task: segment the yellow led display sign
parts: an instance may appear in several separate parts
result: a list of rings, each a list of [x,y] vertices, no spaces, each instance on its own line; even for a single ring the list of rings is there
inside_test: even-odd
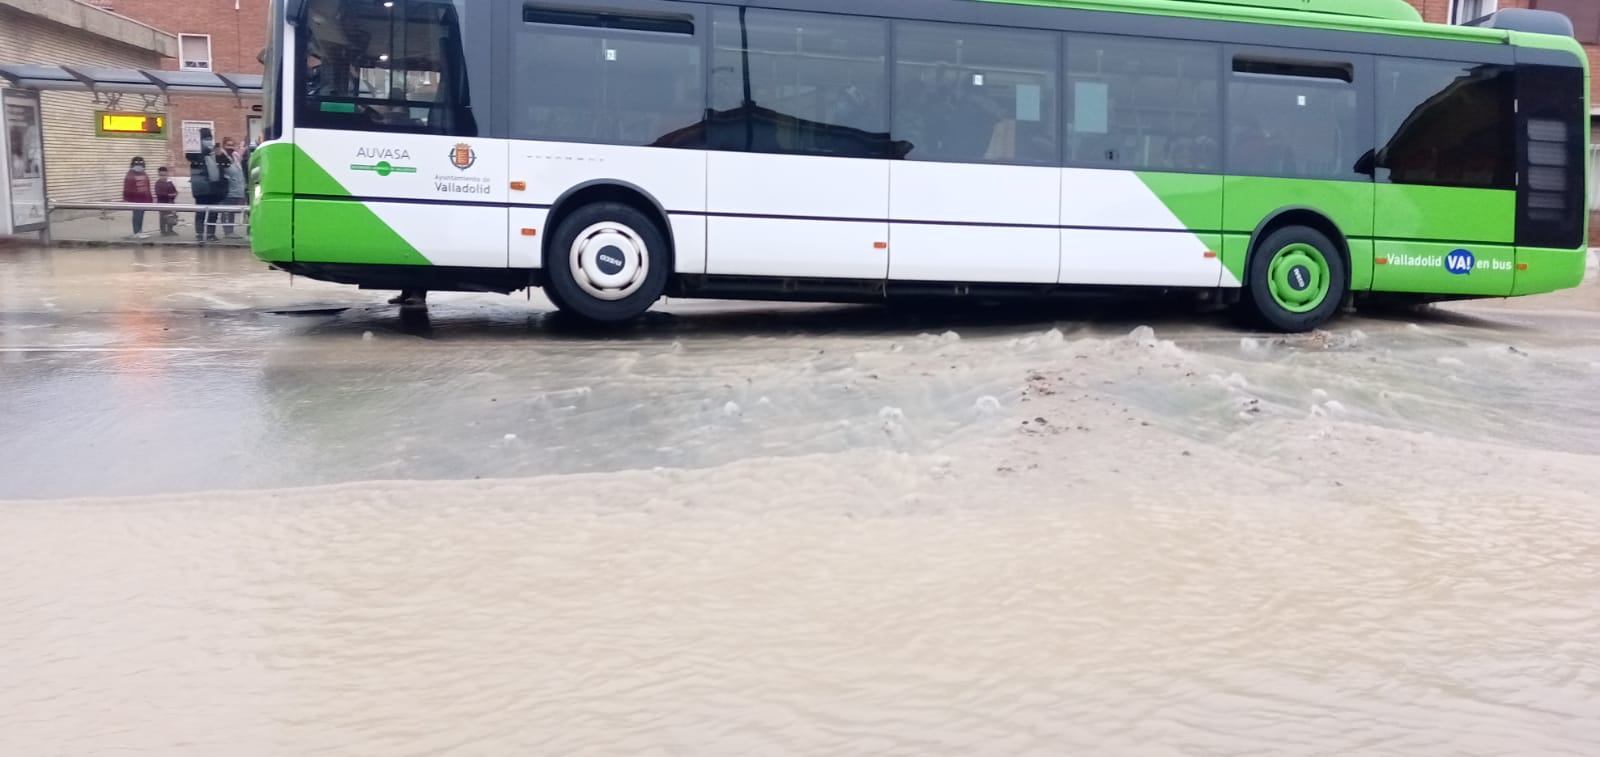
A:
[[[97,132],[102,136],[167,137],[167,120],[164,114],[125,112],[97,112]]]

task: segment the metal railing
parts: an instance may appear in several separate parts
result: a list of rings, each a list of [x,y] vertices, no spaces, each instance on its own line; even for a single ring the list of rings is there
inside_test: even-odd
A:
[[[97,211],[99,215],[50,223],[45,237],[50,241],[130,242],[170,240],[174,242],[197,241],[202,235],[207,243],[219,244],[248,245],[249,205],[179,203],[69,202],[50,200],[47,205],[48,214],[52,217],[59,211]],[[137,235],[131,231],[134,211],[144,211],[143,231]],[[185,228],[185,232],[163,234],[167,220],[173,221],[173,233],[179,227]],[[205,234],[197,234],[196,224],[203,218]],[[228,230],[235,232],[234,237],[224,236]],[[173,214],[165,220],[162,214]]]

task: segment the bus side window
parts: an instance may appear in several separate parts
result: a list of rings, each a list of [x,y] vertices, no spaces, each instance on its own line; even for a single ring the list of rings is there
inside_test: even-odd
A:
[[[1203,172],[1216,170],[1220,163],[1220,53],[1216,45],[1073,34],[1067,36],[1067,164],[1134,169]]]
[[[919,22],[896,22],[896,99],[894,112],[895,136],[909,144],[908,158],[976,162],[1055,164],[1057,160],[1057,83],[1059,34],[1044,32]]]
[[[1337,62],[1311,63],[1240,56],[1235,59],[1229,84],[1230,146],[1228,173],[1232,174],[1321,179],[1353,179],[1361,177],[1362,156],[1369,148],[1363,144],[1354,66]]]
[[[513,37],[512,108],[522,117],[512,124],[512,137],[637,146],[700,147],[705,140],[702,53],[694,17],[686,14],[639,15],[530,5],[524,7],[520,28]]]
[[[752,8],[740,9],[713,7],[712,65],[717,73],[711,106],[715,147],[765,152],[811,154],[867,158],[893,158],[901,152],[888,136],[887,22],[879,19],[826,15]]]

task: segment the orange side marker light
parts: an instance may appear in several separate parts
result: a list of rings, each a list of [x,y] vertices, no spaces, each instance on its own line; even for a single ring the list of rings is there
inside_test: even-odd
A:
[[[1380,265],[1386,265],[1389,263],[1389,259],[1386,257],[1380,257],[1375,259],[1375,264]]]
[[[888,243],[880,241],[874,243],[874,248],[881,250],[888,248]]]
[[[1207,259],[1214,259],[1218,257],[1218,253],[1214,251],[1206,251],[1203,256]]]
[[[526,181],[513,181],[509,183],[511,189],[517,191],[524,191],[526,188]]]
[[[522,228],[520,233],[524,236],[537,236],[537,230],[533,228]]]
[[[1528,270],[1530,264],[1526,263],[1517,263],[1517,270]]]

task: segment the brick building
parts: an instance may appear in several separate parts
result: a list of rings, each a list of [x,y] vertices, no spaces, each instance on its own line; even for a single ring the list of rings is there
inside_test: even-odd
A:
[[[58,64],[123,68],[160,68],[164,57],[177,55],[176,39],[162,31],[74,0],[0,0],[0,62],[18,64]],[[103,136],[97,131],[97,111],[113,109],[103,95],[99,100],[91,93],[48,91],[40,95],[43,130],[44,161],[50,197],[60,201],[97,202],[121,200],[122,180],[132,157],[143,155],[153,167],[162,159],[160,147],[147,138]],[[120,105],[137,110],[146,109],[138,96],[127,96]]]
[[[98,6],[178,36],[178,53],[163,62],[162,68],[230,73],[259,73],[263,70],[257,55],[268,45],[268,0],[93,0]],[[242,144],[258,135],[262,116],[259,98],[173,96],[170,111],[173,127],[167,160],[174,164],[184,164],[184,139],[193,142],[200,126],[211,127],[219,144],[229,136]]]

